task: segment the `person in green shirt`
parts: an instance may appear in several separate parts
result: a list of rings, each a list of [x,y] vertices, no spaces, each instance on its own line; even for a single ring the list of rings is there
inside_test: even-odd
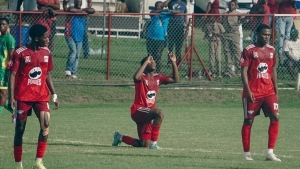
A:
[[[7,100],[7,96],[8,80],[9,70],[5,69],[15,48],[15,40],[13,36],[9,33],[9,20],[6,18],[0,18],[0,33],[1,31],[0,40],[0,61],[1,65],[0,72],[0,114],[2,114],[4,108],[5,108],[12,113],[13,113],[13,111],[9,105],[8,107]]]

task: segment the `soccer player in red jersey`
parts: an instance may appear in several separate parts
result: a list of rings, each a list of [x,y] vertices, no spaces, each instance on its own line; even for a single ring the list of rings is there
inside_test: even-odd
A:
[[[257,42],[248,46],[243,50],[242,55],[240,60],[240,64],[242,72],[241,73],[243,85],[243,93],[242,93],[244,113],[244,122],[242,128],[242,140],[244,152],[244,158],[247,160],[253,160],[250,153],[250,142],[251,128],[253,123],[254,117],[260,114],[260,109],[263,109],[264,115],[270,119],[268,144],[268,149],[266,155],[266,160],[278,161],[282,161],[278,158],[277,158],[273,152],[276,142],[278,136],[279,126],[279,118],[278,95],[277,77],[276,68],[276,52],[273,46],[267,44],[270,38],[271,34],[271,29],[268,25],[262,24],[257,27],[256,31],[257,35]]]
[[[135,99],[133,104],[131,107],[131,116],[132,120],[136,122],[139,139],[136,139],[125,135],[121,135],[119,132],[115,132],[114,136],[114,140],[111,146],[118,146],[122,142],[135,147],[146,147],[152,149],[161,149],[157,146],[157,142],[160,130],[160,127],[164,117],[163,111],[155,107],[156,103],[156,100],[160,84],[164,84],[175,83],[179,81],[179,77],[178,70],[176,63],[176,56],[169,52],[169,57],[172,63],[173,73],[172,77],[154,73],[155,67],[156,69],[156,64],[152,56],[145,57],[141,62],[141,66],[134,75],[133,78],[135,85]]]
[[[15,110],[16,123],[14,141],[14,156],[16,164],[16,168],[22,169],[22,150],[23,134],[25,130],[27,118],[31,113],[32,109],[33,109],[40,124],[40,130],[37,147],[36,156],[36,161],[33,167],[35,169],[45,169],[42,162],[42,159],[46,150],[49,130],[50,113],[49,106],[49,89],[53,96],[53,100],[55,104],[55,109],[58,109],[58,104],[57,97],[50,74],[50,72],[53,68],[52,57],[49,50],[46,46],[48,45],[49,41],[47,27],[37,24],[30,27],[29,34],[32,40],[28,45],[19,48],[15,50],[7,67],[11,72],[9,80],[9,100],[11,105]]]

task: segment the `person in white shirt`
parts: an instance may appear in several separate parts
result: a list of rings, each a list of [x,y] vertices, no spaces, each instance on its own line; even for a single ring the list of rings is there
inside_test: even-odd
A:
[[[299,33],[297,29],[293,28],[292,29],[290,35],[290,39],[285,41],[284,50],[285,57],[287,58],[284,62],[284,66],[286,66],[289,74],[290,74],[294,81],[296,79],[296,75],[295,68],[298,68],[298,74],[300,71],[300,44]]]

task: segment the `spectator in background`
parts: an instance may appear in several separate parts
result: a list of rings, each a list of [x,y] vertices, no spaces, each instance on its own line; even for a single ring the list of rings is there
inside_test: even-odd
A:
[[[77,76],[78,63],[83,41],[86,31],[86,17],[81,15],[73,15],[75,16],[70,16],[66,22],[65,33],[66,42],[67,42],[70,51],[69,52],[68,59],[66,65],[66,77],[70,77],[76,80]],[[67,11],[75,14],[77,13],[81,13],[92,14],[96,11],[92,8],[87,8],[81,9],[82,4],[82,0],[75,0],[74,5],[74,7],[70,6],[72,7],[67,8]]]
[[[297,29],[293,28],[291,31],[290,38],[289,40],[286,40],[284,48],[284,53],[287,59],[286,60],[285,64],[287,67],[288,72],[294,80],[296,79],[296,75],[295,68],[298,68],[298,74],[300,71],[300,46],[299,33]]]
[[[243,33],[242,22],[239,26],[240,40],[240,50],[242,53],[243,49]],[[239,9],[238,11],[239,6],[238,5],[238,1],[236,0],[232,0],[236,3],[237,9],[236,11],[242,13]]]
[[[126,2],[126,0],[118,0],[116,4],[116,11],[115,12],[121,13],[125,13],[129,12]]]
[[[220,4],[219,0],[210,0],[208,4],[207,5],[206,14],[220,14],[219,9],[227,10],[226,9],[226,7],[221,7]],[[219,22],[220,20],[220,16],[217,16],[217,17],[216,21]]]
[[[179,14],[179,16],[174,16],[170,19],[167,31],[168,44],[168,48],[169,52],[172,52],[175,45],[175,54],[177,58],[177,64],[179,64],[181,60],[181,48],[183,43],[184,37],[184,33],[185,27],[187,23],[187,16],[184,16],[182,15],[187,13],[186,3],[180,0],[168,0],[164,2],[164,7],[168,7],[169,11],[170,9],[173,14]]]
[[[16,9],[13,9],[19,11],[21,10],[21,7],[23,3],[23,10],[26,11],[36,11],[37,9],[37,1],[35,0],[17,0],[17,5]],[[14,6],[16,5],[11,5]]]
[[[90,54],[89,44],[88,37],[88,18],[85,18],[86,22],[85,29],[86,27],[85,31],[86,30],[84,35],[83,44],[84,58],[88,58]],[[95,11],[92,7],[92,0],[83,0],[82,2],[82,6],[80,7],[84,10],[85,9],[87,9],[87,11],[94,11],[93,13],[89,13],[91,14],[95,13]],[[69,7],[74,7],[75,1],[77,0],[63,0],[63,8],[66,13],[69,5]]]
[[[255,25],[252,25],[252,43],[255,43],[256,41],[256,31],[257,27],[261,24],[269,25],[269,21],[270,9],[268,5],[267,4],[268,0],[259,0],[259,2],[258,3],[253,5],[253,6],[250,10],[250,14],[265,14],[265,16],[255,16],[250,18],[255,22],[251,22]]]
[[[283,65],[284,61],[286,58],[283,54],[283,52],[284,42],[290,38],[290,32],[293,25],[293,16],[279,16],[278,19],[278,25],[279,33],[277,34],[279,37],[279,51],[280,65]],[[295,9],[295,1],[293,0],[282,0],[282,1],[279,5],[279,14],[293,14],[293,12]]]
[[[37,23],[41,24],[47,27],[49,34],[49,45],[48,47],[52,53],[54,50],[54,37],[56,33],[56,22],[55,11],[61,10],[60,9],[60,5],[59,0],[37,0],[37,6],[38,10],[43,12],[44,14],[44,18],[42,17],[38,18],[38,22]]]
[[[225,32],[222,37],[222,41],[224,52],[225,58],[227,62],[227,66],[224,73],[225,76],[230,77],[240,74],[239,70],[240,46],[240,36],[239,29],[241,16],[223,16],[221,20],[221,24],[224,26]],[[229,11],[228,11],[224,14],[229,14],[231,15],[236,14],[240,14],[242,13],[236,11],[237,6],[234,0],[231,0],[228,4]]]
[[[222,77],[221,63],[221,44],[222,46],[220,35],[225,32],[224,27],[218,22],[216,21],[218,20],[216,17],[210,16],[207,18],[208,22],[205,27],[205,38],[207,38],[209,42],[209,50],[210,66],[209,70],[210,70],[212,74],[211,76],[215,78],[216,77]],[[217,65],[217,69],[215,68],[215,64]]]
[[[159,13],[156,15],[150,15],[151,18],[150,23],[148,30],[148,34],[146,43],[147,49],[148,54],[152,56],[157,65],[156,72],[160,73],[161,67],[161,58],[162,52],[165,46],[168,24],[171,17],[171,13],[169,9],[163,9],[163,2],[158,0],[155,4],[155,9],[150,12],[153,13]]]

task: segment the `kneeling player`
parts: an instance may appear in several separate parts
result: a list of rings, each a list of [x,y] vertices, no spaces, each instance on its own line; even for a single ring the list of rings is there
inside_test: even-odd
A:
[[[152,56],[145,57],[141,62],[141,66],[138,70],[134,75],[133,78],[135,85],[135,99],[134,103],[131,108],[131,118],[136,122],[139,139],[136,139],[128,136],[122,135],[118,132],[115,132],[114,136],[114,140],[111,146],[118,146],[122,142],[135,147],[146,147],[152,149],[161,149],[157,144],[161,123],[162,123],[164,116],[163,112],[159,109],[155,107],[159,86],[162,84],[175,83],[179,81],[178,69],[176,63],[176,57],[171,53],[169,53],[170,60],[172,61],[173,72],[173,76],[171,77],[160,74],[155,74],[154,71],[156,67],[156,64]]]

